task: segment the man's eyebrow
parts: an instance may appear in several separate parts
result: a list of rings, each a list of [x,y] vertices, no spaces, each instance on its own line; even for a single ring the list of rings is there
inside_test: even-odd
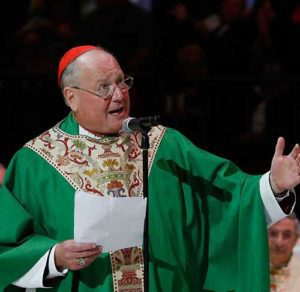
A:
[[[106,83],[104,84],[112,83],[106,78],[108,77],[99,77],[96,81],[97,84]],[[123,73],[121,73],[117,75],[116,74],[115,81],[117,81],[125,78],[125,75]]]
[[[102,78],[100,78],[96,80],[97,85],[99,83],[107,83],[107,79],[104,77]]]

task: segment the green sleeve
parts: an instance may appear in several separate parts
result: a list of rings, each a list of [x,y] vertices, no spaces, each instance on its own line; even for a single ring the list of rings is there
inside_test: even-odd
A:
[[[149,209],[150,227],[151,271],[153,285],[151,291],[242,291],[269,291],[268,256],[267,236],[264,209],[259,190],[259,182],[260,176],[249,175],[243,172],[232,162],[209,153],[197,147],[181,134],[169,128],[161,142],[151,169],[149,180]]]
[[[14,157],[8,167],[6,176],[0,191],[0,218],[1,222],[0,243],[0,289],[6,287],[3,291],[14,291],[18,288],[11,285],[7,286],[22,276],[56,243],[74,238],[74,189],[60,173],[44,159],[28,148],[22,148]],[[110,257],[108,253],[103,253],[93,264],[83,270],[76,272],[71,271],[57,283],[53,289],[46,289],[50,291],[71,291],[74,284],[80,277],[80,291],[91,291],[89,287],[94,287],[95,291],[112,291],[112,279]]]
[[[45,253],[48,250],[58,242],[48,237],[42,225],[34,218],[32,213],[26,207],[18,195],[19,194],[24,197],[25,192],[30,192],[30,185],[35,183],[27,181],[26,168],[26,162],[31,156],[21,157],[16,155],[10,164],[7,170],[4,182],[0,190],[0,215],[1,221],[0,244],[0,286],[4,286],[14,281],[27,272]]]

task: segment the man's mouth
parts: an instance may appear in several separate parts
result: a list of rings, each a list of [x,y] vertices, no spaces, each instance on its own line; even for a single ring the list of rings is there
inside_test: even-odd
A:
[[[115,109],[108,112],[111,116],[112,115],[116,116],[123,112],[123,108],[124,109],[122,106],[121,108]]]

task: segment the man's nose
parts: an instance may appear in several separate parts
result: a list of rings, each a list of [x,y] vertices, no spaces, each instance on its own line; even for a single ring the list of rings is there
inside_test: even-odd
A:
[[[113,102],[114,101],[118,101],[122,100],[124,94],[121,90],[117,85],[115,85],[112,97]]]
[[[276,244],[280,245],[284,244],[285,240],[282,234],[278,234],[275,241],[276,243]]]

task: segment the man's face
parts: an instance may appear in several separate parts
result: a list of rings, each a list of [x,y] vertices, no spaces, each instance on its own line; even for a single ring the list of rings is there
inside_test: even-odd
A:
[[[298,238],[296,230],[296,224],[294,220],[290,218],[284,218],[277,223],[270,227],[268,231],[269,237],[269,243],[270,261],[272,265],[277,266],[281,266],[289,261],[290,256],[291,257],[294,245],[295,245]]]
[[[104,99],[86,91],[68,87],[64,89],[66,99],[70,106],[78,123],[86,129],[97,134],[110,134],[118,132],[122,127],[123,120],[129,116],[130,100],[128,90],[121,90],[116,84],[124,79],[124,74],[115,58],[109,54],[99,50],[92,50],[78,57],[77,61],[78,75],[77,86],[81,88],[97,92],[101,86],[114,85],[114,93],[110,98]]]

